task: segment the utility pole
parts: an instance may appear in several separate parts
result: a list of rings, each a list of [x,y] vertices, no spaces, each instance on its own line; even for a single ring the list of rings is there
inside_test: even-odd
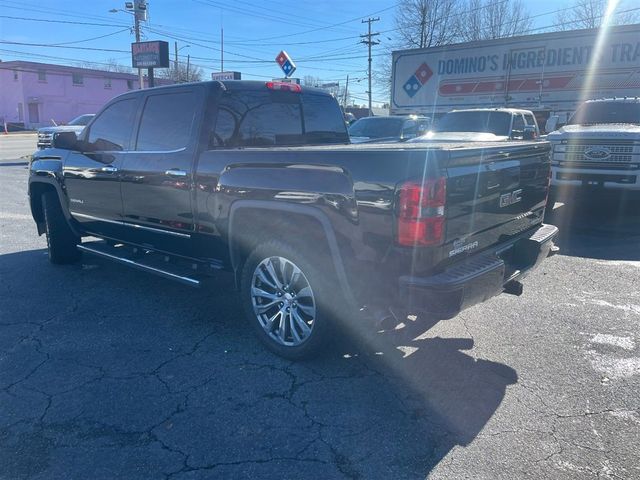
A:
[[[380,20],[380,17],[372,18],[371,17],[366,20],[362,20],[361,23],[368,23],[368,33],[360,36],[363,40],[359,43],[365,43],[368,47],[368,102],[369,116],[372,116],[372,57],[371,53],[373,44],[374,46],[381,42],[372,40],[372,37],[379,35],[379,33],[371,33],[371,25],[372,23]]]
[[[220,71],[223,72],[224,70],[224,37],[223,28],[221,25],[221,51],[220,49],[221,55],[221,67]]]
[[[187,59],[186,74],[186,80],[188,83],[190,79],[189,79],[190,61],[190,55],[187,55]]]
[[[177,79],[178,75],[178,48],[177,41],[174,41],[174,60],[175,76]]]
[[[343,108],[347,108],[348,93],[349,79],[349,75],[347,75],[346,80],[346,86],[344,91],[343,100]]]

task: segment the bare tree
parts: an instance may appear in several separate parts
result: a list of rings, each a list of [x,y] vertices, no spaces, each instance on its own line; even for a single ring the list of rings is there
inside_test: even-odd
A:
[[[459,32],[458,17],[460,10],[460,0],[403,0],[400,4],[395,17],[395,23],[398,34],[398,42],[402,48],[424,48],[449,44],[457,41]]]
[[[111,72],[126,73],[132,73],[132,68],[125,65],[123,65],[113,58],[109,58],[106,62],[107,65],[104,69]]]
[[[554,30],[592,29],[600,27],[605,17],[607,10],[608,0],[574,0],[567,8],[557,13],[554,25]],[[616,25],[636,23],[640,20],[640,16],[637,11],[630,11],[623,1],[616,6],[609,24]]]
[[[471,41],[493,39],[515,36],[524,33],[531,28],[532,23],[529,15],[521,0],[506,1],[502,0],[469,0],[464,12],[460,16],[464,28],[460,29],[462,40]]]
[[[176,83],[198,82],[202,80],[203,76],[203,69],[193,64],[189,64],[184,62],[180,62],[176,65],[174,61],[172,68],[160,69],[157,77],[171,80]]]
[[[378,62],[374,75],[376,82],[386,88],[390,88],[391,72],[391,52],[395,50],[432,47],[454,43],[460,40],[459,29],[459,15],[461,11],[461,0],[401,0],[396,10],[395,23],[395,33],[392,37],[381,37],[382,43],[381,49],[385,51],[384,59]]]
[[[314,87],[318,87],[321,82],[321,78],[310,75],[305,75],[302,80],[303,85],[305,86]]]

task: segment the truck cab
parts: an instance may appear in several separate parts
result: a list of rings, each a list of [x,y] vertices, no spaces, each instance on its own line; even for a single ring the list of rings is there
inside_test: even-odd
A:
[[[511,108],[483,108],[477,109],[454,110],[445,114],[429,132],[413,141],[442,141],[449,142],[531,140],[538,138],[540,134],[539,128],[535,116],[531,111]]]
[[[563,194],[573,189],[580,189],[640,191],[640,98],[612,98],[587,101],[580,106],[565,126],[549,134],[547,138],[552,146],[552,186],[556,194]]]

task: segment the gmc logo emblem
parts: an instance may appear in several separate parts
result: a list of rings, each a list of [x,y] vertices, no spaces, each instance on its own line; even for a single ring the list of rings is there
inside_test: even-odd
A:
[[[521,195],[522,193],[522,189],[518,189],[510,193],[502,194],[499,199],[499,204],[500,208],[503,208],[512,205],[521,201],[522,199]]]

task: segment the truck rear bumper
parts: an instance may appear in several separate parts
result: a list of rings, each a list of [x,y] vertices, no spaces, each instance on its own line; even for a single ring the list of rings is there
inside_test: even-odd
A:
[[[489,251],[470,257],[438,274],[427,277],[401,276],[399,280],[400,298],[403,308],[413,312],[422,311],[441,319],[452,318],[464,309],[484,301],[505,291],[507,285],[523,278],[549,255],[555,253],[553,241],[559,230],[553,225],[543,225],[531,234],[499,245]]]

